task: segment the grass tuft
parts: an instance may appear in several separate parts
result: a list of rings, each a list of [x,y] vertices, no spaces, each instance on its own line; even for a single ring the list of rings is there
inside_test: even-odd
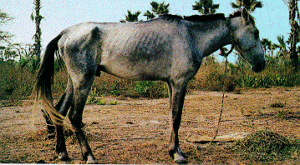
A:
[[[247,159],[253,161],[260,161],[264,162],[277,161],[286,160],[286,159],[295,157],[295,153],[299,153],[300,149],[300,145],[299,141],[293,141],[288,139],[280,134],[268,131],[259,131],[257,132],[249,135],[245,138],[241,140],[236,142],[232,148],[234,151],[239,153],[245,159]]]
[[[285,104],[281,102],[274,102],[276,103],[272,103],[270,106],[274,108],[281,108],[285,107]]]

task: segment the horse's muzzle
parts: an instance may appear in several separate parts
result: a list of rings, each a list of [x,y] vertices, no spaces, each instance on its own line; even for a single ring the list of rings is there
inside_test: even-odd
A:
[[[257,72],[255,73],[261,72],[265,67],[266,63],[265,59],[263,62],[261,62],[254,66],[252,66],[252,71]]]

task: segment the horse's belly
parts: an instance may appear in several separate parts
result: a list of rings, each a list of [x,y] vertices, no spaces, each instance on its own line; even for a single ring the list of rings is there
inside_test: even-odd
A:
[[[122,78],[134,80],[164,80],[168,78],[168,73],[167,69],[162,66],[160,66],[150,63],[145,62],[143,63],[134,63],[118,62],[116,61],[112,63],[106,63],[108,64],[103,63],[100,65],[103,71],[105,72]]]

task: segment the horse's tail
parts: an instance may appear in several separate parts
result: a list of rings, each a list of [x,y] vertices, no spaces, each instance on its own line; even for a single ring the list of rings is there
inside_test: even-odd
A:
[[[62,125],[65,117],[60,114],[55,108],[53,105],[53,101],[52,94],[51,86],[53,81],[54,69],[54,63],[55,53],[58,49],[58,43],[59,39],[63,36],[60,34],[49,43],[46,48],[44,56],[43,56],[41,64],[37,74],[35,87],[34,88],[35,96],[35,100],[36,104],[38,104],[40,100],[43,107],[46,112],[45,114],[49,116],[54,124],[58,124]]]

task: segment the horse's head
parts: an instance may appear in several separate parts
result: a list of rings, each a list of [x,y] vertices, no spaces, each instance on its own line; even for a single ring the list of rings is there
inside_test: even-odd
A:
[[[259,32],[255,25],[254,21],[246,10],[241,10],[243,11],[237,12],[233,15],[230,16],[229,21],[229,25],[231,29],[232,40],[234,47],[245,60],[249,62],[252,66],[252,70],[255,72],[259,72],[263,70],[265,66],[265,58],[263,49],[259,36]]]

